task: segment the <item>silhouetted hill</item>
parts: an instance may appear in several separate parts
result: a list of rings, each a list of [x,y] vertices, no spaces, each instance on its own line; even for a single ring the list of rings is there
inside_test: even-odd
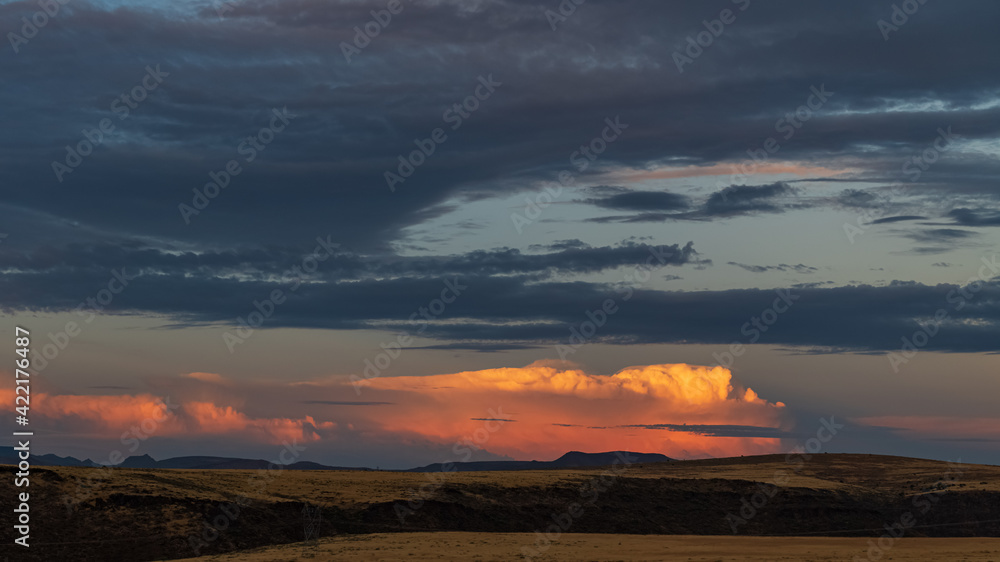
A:
[[[157,461],[148,455],[143,455],[139,457],[130,457],[117,466],[124,468],[186,469],[193,470],[229,470],[234,469],[251,470],[266,469],[272,464],[267,460],[203,456],[194,456],[176,457]],[[312,462],[300,461],[282,467],[287,470],[371,470],[366,468],[336,467]]]
[[[587,453],[571,451],[552,461],[492,461],[451,463],[448,471],[463,471],[530,470],[560,468],[573,468],[605,466],[627,462],[628,464],[666,462],[675,460],[661,454],[618,451],[599,453]],[[157,460],[147,454],[129,457],[116,466],[120,468],[211,470],[236,469],[251,470],[266,469],[272,464],[267,460],[204,456],[186,456]],[[31,455],[32,466],[52,466],[95,467],[102,466],[88,459],[82,461],[72,457],[61,457],[52,454],[40,455]],[[348,467],[330,466],[308,461],[301,461],[282,467],[288,470],[373,470],[365,467]],[[403,472],[438,472],[443,470],[445,463],[436,463],[426,466],[409,469]],[[18,464],[18,459],[12,448],[7,448],[8,453],[0,457],[0,464]]]
[[[96,467],[100,465],[88,459],[80,460],[70,456],[62,457],[52,454],[46,454],[44,455],[30,455],[29,461],[32,466],[57,466],[80,467]],[[17,465],[20,460],[12,447],[7,447],[3,449],[4,453],[0,458],[0,464],[8,464]]]
[[[125,468],[157,468],[158,462],[147,454],[139,456],[131,456],[127,458],[121,463],[118,466]]]
[[[248,470],[267,469],[271,463],[265,460],[204,456],[190,456],[170,458],[159,461],[147,454],[136,456],[130,456],[116,466],[120,468],[153,469],[188,469],[195,470],[218,469],[244,469]],[[31,455],[29,460],[32,466],[100,467],[101,465],[89,459],[82,460],[72,457],[62,457],[52,454]],[[307,461],[301,461],[282,467],[287,470],[372,470],[368,468],[360,468],[329,466]],[[12,447],[7,447],[0,456],[0,465],[18,465],[19,459]]]
[[[600,453],[586,453],[575,451],[571,451],[553,461],[490,461],[443,463],[437,463],[407,470],[410,472],[473,471],[528,470],[608,466],[614,464],[624,464],[668,462],[675,460],[664,455],[656,453],[639,453],[623,451],[616,451]]]

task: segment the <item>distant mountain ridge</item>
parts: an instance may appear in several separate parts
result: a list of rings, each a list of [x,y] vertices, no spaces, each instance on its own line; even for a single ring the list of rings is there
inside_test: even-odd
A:
[[[115,466],[122,468],[157,469],[189,469],[196,470],[219,469],[266,469],[271,463],[267,460],[204,456],[175,457],[158,461],[147,454],[137,456],[131,456]],[[51,454],[44,455],[30,455],[31,466],[105,467],[89,459],[82,460],[72,457],[61,457]],[[282,467],[291,470],[372,470],[364,467],[334,467],[306,461],[300,461]],[[18,465],[19,460],[12,448],[5,448],[0,456],[0,464]]]
[[[599,453],[585,453],[577,451],[571,451],[552,461],[488,461],[445,463],[437,463],[407,470],[409,472],[436,472],[443,471],[446,467],[455,471],[523,470],[532,470],[558,468],[574,468],[608,466],[614,464],[627,464],[669,462],[675,460],[664,455],[656,453],[640,453],[625,451],[615,451]]]
[[[176,457],[157,461],[148,455],[130,457],[117,466],[123,468],[189,469],[199,470],[214,469],[242,469],[246,470],[266,469],[273,463],[260,459],[251,459],[204,456],[196,456]],[[283,469],[294,470],[372,470],[364,467],[343,467],[329,466],[307,461],[300,461],[295,463],[284,465]]]
[[[29,460],[32,466],[58,466],[81,467],[97,467],[102,466],[88,458],[82,461],[73,457],[62,457],[52,454],[46,454],[44,455],[30,455]],[[21,461],[12,447],[8,447],[0,449],[4,453],[0,457],[0,464],[7,464],[16,465]]]
[[[398,472],[423,472],[458,471],[523,470],[608,466],[614,464],[623,464],[669,462],[675,460],[659,453],[640,453],[625,451],[615,451],[599,453],[586,453],[572,450],[553,461],[492,461],[437,463]],[[241,469],[246,470],[265,469],[272,464],[267,460],[204,456],[190,456],[170,458],[158,461],[147,454],[127,458],[116,466],[121,468],[210,470],[217,469]],[[70,456],[62,457],[52,454],[30,455],[30,463],[35,466],[103,467],[90,459],[80,460]],[[329,466],[307,461],[300,461],[283,467],[290,470],[373,470],[366,467],[345,467]],[[16,465],[19,461],[12,447],[1,449],[0,464]]]

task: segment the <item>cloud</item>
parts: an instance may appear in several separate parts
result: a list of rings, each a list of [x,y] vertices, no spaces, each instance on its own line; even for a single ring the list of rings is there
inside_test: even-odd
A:
[[[649,192],[629,191],[603,198],[587,200],[587,202],[600,207],[618,210],[639,211],[678,211],[687,209],[690,205],[689,197],[667,192]]]
[[[144,451],[160,454],[165,442],[182,454],[198,454],[206,439],[224,438],[227,444],[270,445],[294,442],[307,444],[312,458],[341,463],[343,456],[373,443],[406,455],[395,462],[414,465],[437,454],[460,460],[475,449],[479,458],[514,457],[522,460],[555,458],[569,450],[597,451],[623,449],[697,456],[773,452],[779,450],[782,432],[708,433],[701,425],[788,428],[791,422],[782,403],[770,402],[736,383],[727,369],[679,364],[632,366],[610,376],[590,374],[576,368],[562,368],[551,362],[539,362],[520,368],[502,368],[418,377],[384,377],[367,380],[360,388],[366,399],[358,401],[353,383],[343,375],[293,384],[278,382],[247,382],[227,377],[231,384],[219,387],[211,377],[162,377],[146,381],[159,391],[118,396],[41,393],[31,421],[41,429],[88,441],[117,440],[132,428],[142,428]],[[653,419],[694,425],[690,430],[676,430],[669,436],[635,432],[631,426]],[[0,398],[10,398],[2,409],[13,409],[13,388],[0,389]],[[303,405],[324,407],[304,414]],[[427,450],[417,456],[409,447],[422,447]]]
[[[802,437],[802,435],[786,431],[779,428],[736,425],[700,425],[678,424],[664,424],[642,424],[627,426],[626,427],[689,433],[712,437],[740,437],[763,438],[789,438]]]
[[[707,216],[731,216],[740,214],[759,213],[779,213],[784,211],[787,207],[776,202],[780,198],[796,194],[796,189],[783,182],[759,186],[740,185],[728,187],[709,196],[701,212]]]
[[[952,218],[955,224],[972,227],[977,226],[1000,226],[1000,213],[995,210],[958,208],[949,212],[948,216]]]
[[[129,279],[145,276],[161,277],[173,275],[202,280],[281,281],[289,282],[305,274],[300,266],[297,274],[291,269],[318,248],[325,258],[319,268],[310,278],[315,281],[335,282],[368,278],[411,277],[454,275],[592,273],[642,263],[653,251],[669,265],[677,266],[703,263],[692,243],[661,245],[626,240],[612,246],[593,247],[578,240],[566,240],[550,245],[532,247],[538,253],[527,253],[515,248],[477,250],[457,255],[402,256],[391,254],[365,254],[335,249],[333,254],[315,242],[303,249],[272,247],[256,249],[240,248],[225,250],[180,251],[168,244],[153,245],[136,240],[121,240],[114,243],[88,244],[77,243],[28,249],[14,245],[0,247],[0,262],[6,273],[24,278],[38,276],[73,277],[77,284],[81,281],[107,282],[113,270],[122,272]],[[51,282],[46,289],[54,293],[49,303],[72,301],[59,298],[60,286]],[[0,302],[7,307],[34,306],[27,301],[19,303],[15,295]],[[139,280],[130,287],[128,293],[141,292],[143,283]],[[31,291],[17,290],[18,295],[29,295]]]
[[[962,240],[975,237],[979,235],[977,232],[957,229],[928,229],[924,230],[907,233],[904,235],[913,240],[920,242],[945,242],[958,240]]]
[[[916,231],[903,232],[901,235],[921,244],[932,244],[928,246],[919,246],[912,249],[912,253],[927,255],[942,254],[950,251],[955,248],[968,245],[967,241],[980,236],[978,232],[967,230],[944,228],[937,229],[927,229]]]
[[[444,278],[411,277],[305,284],[262,327],[268,329],[287,327],[341,329],[422,330],[419,345],[446,349],[513,350],[567,342],[571,329],[587,319],[583,311],[593,310],[610,297],[616,299],[620,309],[589,341],[611,343],[699,343],[729,345],[732,341],[881,351],[898,349],[901,337],[910,334],[941,308],[950,311],[950,318],[926,348],[944,351],[990,351],[995,349],[994,327],[1000,320],[1000,288],[989,279],[997,275],[995,261],[986,256],[973,272],[982,272],[985,283],[973,278],[961,285],[893,282],[885,286],[858,285],[794,289],[797,299],[789,312],[752,341],[740,331],[778,298],[774,290],[754,289],[679,291],[627,287],[616,284],[513,275],[458,276],[457,281],[467,289],[433,321],[410,321],[407,316],[442,293]],[[141,276],[107,308],[113,312],[136,311],[165,315],[181,325],[223,324],[219,333],[254,309],[253,302],[288,284],[176,275]],[[8,274],[0,277],[0,293],[21,307],[27,302],[37,309],[73,309],[81,300],[78,287],[58,274]],[[98,288],[107,283],[106,273],[87,277]],[[689,245],[674,260],[694,259]],[[959,309],[951,302],[965,294],[967,304]],[[642,250],[629,248],[638,264]]]
[[[505,416],[492,415],[485,419],[517,419],[517,425],[503,426],[490,433],[485,446],[493,452],[520,458],[552,458],[568,450],[609,450],[624,449],[675,453],[682,449],[694,455],[719,454],[725,451],[777,451],[782,433],[757,434],[709,436],[703,429],[679,430],[669,436],[633,432],[634,426],[651,417],[711,425],[748,424],[775,429],[787,422],[783,404],[768,402],[752,390],[735,387],[729,370],[679,364],[628,367],[610,376],[594,375],[573,368],[565,369],[544,361],[521,368],[504,368],[420,377],[385,377],[368,380],[363,392],[392,392],[412,396],[405,403],[420,402],[422,423],[415,427],[410,421],[408,404],[389,416],[383,415],[386,431],[413,431],[445,443],[460,440],[483,426],[457,424],[459,419],[483,420],[485,412],[517,414]]]
[[[727,187],[711,194],[699,206],[693,206],[688,198],[668,193],[638,192],[625,192],[599,199],[589,199],[588,202],[600,207],[622,210],[643,211],[634,215],[594,217],[586,220],[590,222],[605,223],[613,222],[628,223],[661,222],[671,220],[702,220],[763,213],[781,213],[791,209],[804,208],[806,204],[788,200],[799,192],[784,181],[772,184],[755,186],[735,185]]]
[[[821,7],[786,1],[757,6],[729,37],[729,46],[697,61],[697,72],[678,72],[671,56],[706,17],[702,5],[589,4],[553,34],[541,9],[524,2],[424,2],[405,11],[407,24],[381,35],[348,64],[339,48],[371,15],[358,2],[301,0],[279,3],[249,0],[220,18],[208,2],[142,7],[82,1],[23,49],[25,55],[0,60],[0,72],[21,86],[0,94],[4,122],[25,134],[0,142],[8,204],[54,216],[80,230],[110,230],[144,237],[233,246],[291,245],[323,233],[362,251],[387,248],[407,228],[447,211],[444,205],[458,195],[503,196],[556,179],[572,149],[593,138],[603,118],[619,115],[632,126],[582,177],[608,170],[651,175],[668,166],[684,168],[686,174],[745,162],[748,150],[775,133],[775,120],[804,103],[811,86],[826,82],[837,94],[788,142],[781,141],[781,162],[766,162],[799,171],[819,160],[864,171],[865,177],[898,178],[901,161],[925,149],[940,123],[949,122],[970,141],[995,139],[1000,131],[1000,110],[989,105],[1000,85],[998,62],[984,54],[996,51],[997,40],[989,25],[998,6],[982,0],[931,9],[935,17],[912,23],[889,44],[870,28],[886,11],[862,0]],[[504,84],[393,196],[378,196],[384,172],[442,121],[442,110],[469,95],[484,72]],[[272,108],[287,107],[300,116],[188,226],[176,210],[237,154],[240,140],[262,128]],[[969,151],[960,158],[944,158],[921,176],[920,185],[947,194],[990,194],[998,164],[985,154]],[[117,129],[60,184],[50,167],[103,118],[112,119]],[[171,76],[124,120],[109,105],[139,82],[147,64],[160,64]],[[729,200],[710,203],[711,216],[775,212],[783,206],[758,199],[734,206]],[[100,47],[100,56],[85,64],[70,64],[59,57],[82,42]],[[38,9],[27,2],[0,5],[5,21],[18,21]],[[33,69],[43,60],[54,71],[41,76]],[[420,64],[411,54],[420,52],[435,65]],[[854,48],[831,52],[831,40]]]
[[[319,431],[332,429],[336,425],[331,422],[317,422],[310,416],[297,419],[276,417],[272,418],[251,417],[231,406],[194,400],[177,403],[168,396],[161,397],[146,393],[131,395],[81,395],[37,393],[37,406],[32,407],[32,422],[42,429],[66,432],[81,438],[107,437],[124,439],[154,434],[163,437],[188,436],[194,438],[202,436],[224,436],[275,444],[290,440],[313,441],[319,438]],[[0,395],[10,398],[8,410],[13,410],[14,389],[0,389]],[[193,379],[205,383],[204,378]]]
[[[853,209],[868,209],[879,208],[886,202],[874,192],[865,190],[853,189],[845,189],[835,199],[836,204],[845,207]]]
[[[987,352],[995,350],[995,328],[1000,322],[1000,284],[993,280],[995,263],[985,258],[979,269],[985,282],[976,277],[963,285],[942,284],[933,286],[909,282],[893,282],[884,286],[858,285],[828,288],[808,287],[793,290],[794,304],[764,331],[754,327],[752,321],[781,297],[773,290],[744,289],[725,291],[674,292],[646,290],[639,291],[588,341],[615,344],[664,343],[700,343],[727,346],[733,342],[835,348],[844,351],[899,351],[902,336],[910,336],[942,309],[949,314],[939,330],[923,349],[960,352]],[[577,326],[586,318],[574,310],[586,310],[617,293],[613,289],[588,291],[579,286],[572,288],[581,298],[570,304],[560,296],[566,288],[539,286],[529,313],[518,316],[518,323],[464,324],[460,327],[431,323],[424,335],[437,338],[471,341],[549,342],[552,346],[569,341],[571,326]]]
[[[908,221],[922,220],[926,220],[927,217],[915,215],[903,215],[901,216],[887,217],[878,219],[871,221],[871,224],[884,224]]]
[[[804,274],[810,274],[819,270],[815,267],[807,266],[803,264],[790,265],[786,264],[780,264],[776,266],[768,266],[750,265],[733,262],[728,262],[728,265],[732,265],[754,273],[761,273],[769,271],[780,271],[784,272],[791,271]]]

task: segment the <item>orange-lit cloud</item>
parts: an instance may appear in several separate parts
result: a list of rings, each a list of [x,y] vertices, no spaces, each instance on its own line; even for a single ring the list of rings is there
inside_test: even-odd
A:
[[[121,427],[126,424],[135,423],[147,418],[159,419],[164,417],[167,409],[160,399],[148,394],[115,396],[93,395],[55,395],[44,393],[32,394],[31,413],[33,418],[72,418],[86,425],[90,423],[102,427]],[[0,389],[0,401],[8,410],[13,407],[15,390],[11,389]]]
[[[40,393],[32,397],[32,425],[65,434],[117,440],[122,433],[146,421],[154,438],[200,439],[279,444],[288,441],[329,444],[330,452],[355,443],[374,444],[391,450],[397,446],[436,451],[455,451],[455,444],[488,454],[524,459],[551,459],[571,450],[589,451],[624,450],[661,453],[681,458],[779,452],[782,446],[772,430],[789,429],[784,404],[770,402],[734,383],[728,369],[675,364],[628,367],[611,376],[591,374],[553,362],[537,362],[522,368],[503,368],[419,377],[374,378],[363,385],[360,398],[353,385],[342,377],[315,382],[249,382],[204,372],[148,380],[158,392],[127,395],[79,395]],[[7,409],[13,408],[13,389],[2,389],[0,399]],[[753,436],[755,427],[766,437],[744,437],[747,426]],[[688,431],[681,424],[699,426]],[[735,425],[740,431],[727,433]]]
[[[230,407],[222,407],[206,402],[190,402],[183,405],[183,411],[189,421],[193,423],[195,431],[202,434],[223,434],[248,431],[261,436],[263,441],[279,443],[283,441],[300,440],[310,441],[320,439],[316,429],[330,429],[336,426],[333,422],[318,423],[311,415],[299,420],[284,418],[274,418],[254,419]]]
[[[551,458],[569,450],[599,451],[625,449],[679,456],[735,455],[778,451],[780,443],[774,438],[707,437],[693,433],[639,428],[627,426],[666,424],[736,425],[780,428],[784,419],[784,404],[764,401],[751,390],[734,388],[729,370],[680,364],[631,367],[610,376],[591,375],[576,369],[563,369],[541,362],[522,368],[508,368],[423,377],[401,377],[374,379],[369,382],[370,389],[407,393],[411,399],[381,416],[382,427],[388,431],[417,434],[443,443],[470,440],[493,452],[520,458]],[[483,440],[485,427],[490,417],[510,419]]]
[[[230,381],[221,375],[215,373],[194,372],[181,375],[184,377],[201,381],[219,384],[226,384]]]
[[[166,437],[182,435],[191,436],[242,434],[254,440],[269,443],[281,443],[289,440],[310,441],[318,439],[317,429],[332,429],[336,425],[331,422],[318,423],[310,415],[300,419],[278,418],[251,418],[229,406],[220,406],[206,402],[178,402],[168,397],[161,398],[149,394],[127,395],[64,395],[45,393],[33,394],[30,415],[33,427],[58,428],[82,437],[107,437],[117,439],[122,433],[137,427],[147,434]],[[0,399],[7,409],[13,408],[15,390],[11,389],[0,389]]]

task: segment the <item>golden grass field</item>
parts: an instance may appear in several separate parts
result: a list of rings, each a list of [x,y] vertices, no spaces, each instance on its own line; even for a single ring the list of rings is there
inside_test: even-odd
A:
[[[866,560],[867,538],[811,538],[789,537],[775,538],[585,534],[563,535],[534,561],[658,561],[663,560],[701,562],[836,561]],[[504,533],[495,534],[443,532],[437,533],[377,534],[327,538],[312,544],[295,544],[257,549],[231,554],[185,559],[191,562],[277,562],[342,560],[401,561],[467,560],[485,562],[519,560],[521,546],[534,544],[532,534]],[[953,561],[984,562],[1000,562],[1000,538],[959,539],[949,538],[902,538],[880,560],[900,562]]]

